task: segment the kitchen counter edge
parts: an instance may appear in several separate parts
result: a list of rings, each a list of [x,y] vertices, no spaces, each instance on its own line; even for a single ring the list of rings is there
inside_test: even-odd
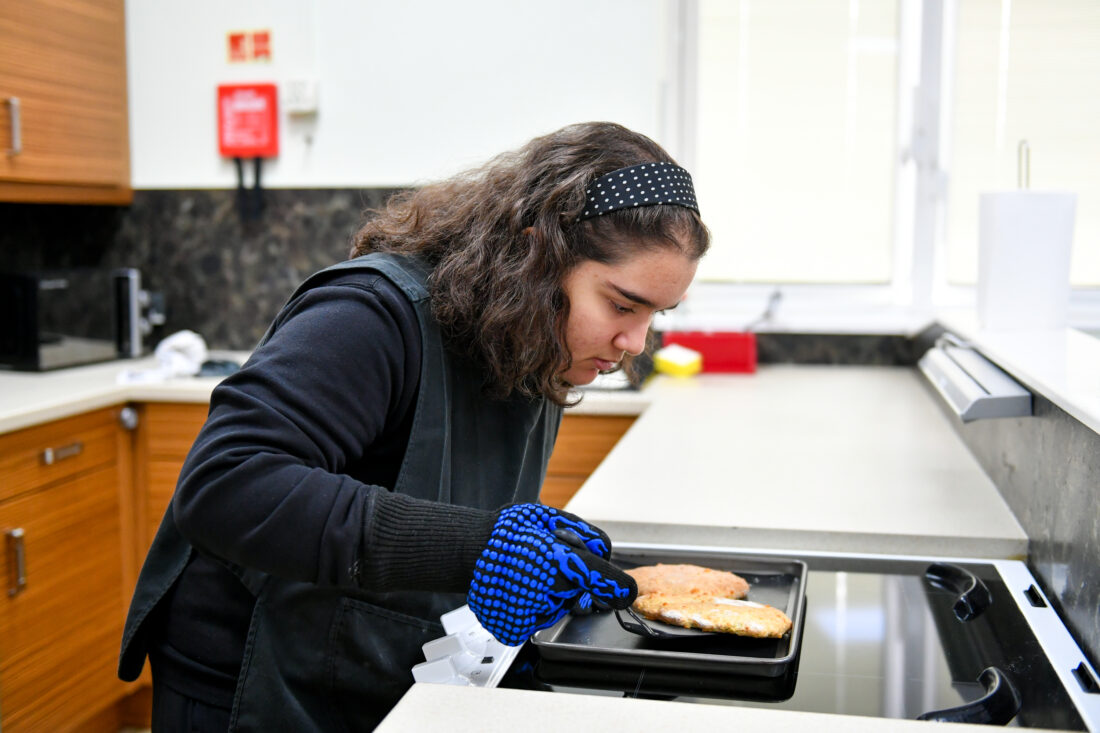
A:
[[[143,381],[120,381],[120,374],[151,373],[158,365],[152,356],[133,360],[121,360],[45,372],[0,371],[0,435],[106,407],[134,402],[209,403],[214,388],[224,377],[181,377]],[[644,390],[584,390],[577,405],[567,408],[566,414],[637,416],[646,410],[651,400]],[[211,352],[211,358],[229,359],[243,364],[249,352]]]
[[[765,730],[771,733],[801,733],[805,731],[857,733],[876,733],[880,731],[930,731],[929,722],[738,706],[685,704],[681,702],[567,693],[548,694],[529,690],[414,684],[376,730],[380,733],[416,733],[427,730],[446,730],[452,733],[540,733],[546,730],[548,721],[553,721],[553,728],[561,730],[639,729],[646,730],[725,730]],[[989,730],[983,726],[955,723],[949,726],[952,732]]]

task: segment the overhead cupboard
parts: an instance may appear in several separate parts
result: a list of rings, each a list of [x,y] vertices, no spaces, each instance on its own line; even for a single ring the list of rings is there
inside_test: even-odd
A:
[[[124,0],[21,0],[0,3],[0,201],[16,202],[125,204],[131,202]]]

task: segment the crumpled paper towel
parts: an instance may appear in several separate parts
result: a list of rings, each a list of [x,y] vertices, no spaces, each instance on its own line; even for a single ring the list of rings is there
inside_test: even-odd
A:
[[[177,377],[187,377],[197,375],[203,362],[207,360],[208,352],[207,344],[199,334],[189,330],[182,330],[171,335],[160,342],[153,353],[158,365],[150,369],[133,369],[123,370],[117,377],[118,383],[158,382]]]

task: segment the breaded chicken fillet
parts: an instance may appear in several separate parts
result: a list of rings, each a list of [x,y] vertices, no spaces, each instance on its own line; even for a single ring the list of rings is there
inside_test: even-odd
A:
[[[749,583],[734,573],[688,564],[657,564],[650,566],[644,566],[626,570],[637,582],[639,595],[658,592],[669,594],[701,594],[718,597],[739,599],[745,597],[749,589]]]
[[[638,597],[633,605],[634,609],[647,618],[682,627],[761,638],[780,638],[791,629],[792,623],[785,613],[773,607],[748,601],[694,594],[679,594],[649,593]]]

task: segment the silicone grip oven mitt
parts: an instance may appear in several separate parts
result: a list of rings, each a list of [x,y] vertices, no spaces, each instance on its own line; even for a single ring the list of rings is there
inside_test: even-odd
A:
[[[613,608],[626,608],[637,596],[637,586],[632,578],[609,562],[610,542],[605,533],[573,515],[538,504],[517,504],[502,509],[492,529],[486,546],[477,561],[467,599],[469,607],[481,623],[499,642],[512,646],[521,644],[537,631],[551,626],[563,617],[584,594]]]

